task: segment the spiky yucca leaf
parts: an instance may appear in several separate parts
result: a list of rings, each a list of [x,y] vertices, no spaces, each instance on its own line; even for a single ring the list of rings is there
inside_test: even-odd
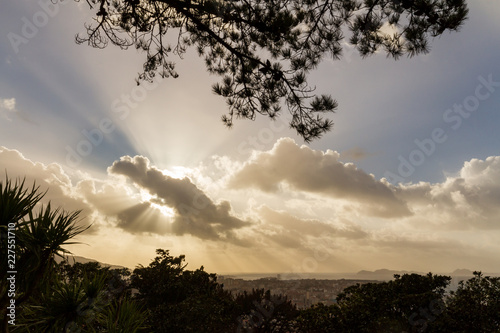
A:
[[[114,302],[108,309],[105,322],[106,332],[113,333],[132,333],[145,332],[147,328],[145,324],[147,317],[147,313],[133,301],[126,298],[119,302]]]

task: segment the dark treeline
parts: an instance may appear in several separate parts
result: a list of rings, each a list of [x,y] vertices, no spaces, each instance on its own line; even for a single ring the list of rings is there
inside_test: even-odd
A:
[[[131,272],[127,269],[112,269],[95,262],[70,264],[66,261],[57,264],[53,257],[67,253],[63,246],[71,243],[72,238],[86,229],[76,225],[78,213],[70,213],[44,206],[32,212],[43,196],[35,186],[26,188],[23,182],[6,181],[0,184],[1,252],[2,263],[0,293],[2,332],[227,332],[463,332],[500,332],[500,278],[486,276],[476,271],[473,277],[460,283],[456,291],[446,292],[452,278],[446,276],[406,274],[387,282],[360,284],[346,288],[337,297],[337,303],[329,306],[319,304],[299,311],[285,295],[274,295],[262,289],[235,295],[223,289],[223,285],[217,282],[217,275],[206,272],[203,267],[193,271],[187,270],[184,256],[174,257],[166,250],[158,249],[155,257],[148,266],[139,266]]]

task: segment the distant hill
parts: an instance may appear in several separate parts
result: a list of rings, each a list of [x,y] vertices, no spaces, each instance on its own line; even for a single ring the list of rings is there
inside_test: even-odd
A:
[[[457,269],[451,273],[451,276],[473,276],[473,271],[466,269]]]
[[[84,263],[95,262],[99,262],[101,266],[105,267],[109,267],[111,269],[119,269],[128,268],[126,267],[117,265],[113,265],[97,261],[97,260],[79,256],[67,255],[66,254],[65,259],[67,259],[70,264],[79,263],[86,264]],[[59,263],[63,261],[62,257],[56,256],[55,259],[56,262]]]
[[[428,273],[412,271],[400,271],[385,269],[381,269],[373,271],[362,270],[356,273],[356,277],[361,279],[378,280],[392,280],[395,274],[403,275],[404,274],[417,274],[424,275]],[[450,273],[438,273],[441,275],[462,278],[468,278],[473,276],[473,271],[466,269],[457,269]],[[489,273],[485,275],[499,276],[500,274],[496,273]]]
[[[416,274],[425,275],[425,273],[413,271],[400,271],[385,269],[380,269],[378,270],[372,271],[362,270],[357,273],[356,272],[356,276],[362,279],[377,280],[391,280],[393,279],[395,274],[401,275],[406,274]]]

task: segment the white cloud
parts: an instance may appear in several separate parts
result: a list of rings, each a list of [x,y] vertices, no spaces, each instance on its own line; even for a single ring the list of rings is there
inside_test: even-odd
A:
[[[0,99],[0,107],[9,111],[10,111],[14,112],[15,110],[16,101],[15,98],[11,98],[9,99]]]
[[[36,183],[40,187],[40,191],[47,191],[44,202],[50,201],[55,206],[70,211],[81,210],[87,224],[93,222],[94,226],[89,230],[97,231],[99,226],[117,227],[134,234],[144,233],[182,235],[192,235],[201,239],[222,240],[235,243],[239,241],[233,231],[251,224],[232,215],[230,203],[224,200],[216,204],[187,178],[177,179],[164,174],[158,169],[149,165],[148,159],[138,156],[131,158],[127,156],[116,162],[108,169],[109,175],[106,179],[98,180],[85,176],[74,183],[59,164],[53,163],[48,165],[28,160],[18,151],[0,147],[0,168],[6,171],[10,179],[26,179],[26,184]],[[157,207],[169,206],[175,210],[174,217],[164,215]],[[113,175],[124,175],[134,183],[137,188],[131,187]],[[146,201],[141,194],[141,190],[149,191],[151,195]]]
[[[207,260],[215,267],[223,267],[226,271],[232,266],[228,263],[217,264],[229,257],[245,270],[286,270],[298,265],[317,265],[318,271],[389,268],[396,269],[425,269],[469,267],[482,256],[483,267],[492,267],[498,246],[494,239],[499,233],[498,217],[500,157],[467,161],[456,176],[437,184],[424,183],[401,185],[397,187],[376,180],[354,166],[338,162],[338,153],[317,151],[298,146],[290,140],[281,140],[270,152],[255,152],[253,157],[236,170],[227,169],[226,173],[206,175],[210,167],[201,167],[186,173],[198,174],[196,178],[174,178],[151,164],[147,158],[125,156],[108,168],[108,175],[102,179],[95,179],[83,173],[72,180],[57,163],[45,164],[28,160],[18,151],[0,147],[0,169],[8,171],[9,178],[24,177],[29,185],[34,181],[47,191],[46,200],[69,211],[83,209],[84,224],[94,223],[92,228],[79,240],[91,245],[95,250],[80,247],[71,250],[92,253],[98,258],[103,249],[102,243],[119,235],[129,245],[120,245],[120,250],[132,246],[138,241],[152,251],[159,247],[175,248],[182,253],[211,253]],[[396,217],[390,214],[373,216],[373,206],[382,205],[386,211],[403,204],[415,214]],[[231,178],[230,185],[246,185],[238,190],[225,188],[219,179]],[[256,176],[266,171],[270,184],[264,183]],[[111,249],[109,259],[119,256],[119,249]],[[163,214],[162,207],[172,207],[173,214]],[[147,250],[141,249],[141,258],[147,258]],[[221,196],[230,197],[232,202],[220,200]],[[284,169],[282,177],[273,168]],[[198,178],[203,182],[203,189],[199,188]],[[251,192],[246,187],[257,187]]]
[[[278,192],[283,184],[287,184],[295,191],[302,191],[350,201],[359,205],[368,215],[384,217],[400,217],[412,215],[405,202],[396,197],[394,190],[390,185],[375,179],[373,175],[368,174],[351,163],[344,163],[339,161],[339,153],[329,150],[325,152],[313,150],[306,146],[299,147],[292,139],[284,138],[279,140],[270,151],[255,153],[252,159],[245,163],[243,167],[235,173],[229,183],[230,187],[236,189],[256,188],[266,192]]]
[[[25,180],[25,187],[30,187],[34,184],[39,187],[39,192],[46,193],[41,203],[51,202],[53,207],[61,207],[66,211],[73,211],[82,210],[80,216],[82,219],[79,223],[83,225],[88,225],[91,221],[86,217],[90,216],[92,212],[92,208],[86,203],[82,199],[74,190],[72,183],[69,177],[57,163],[53,163],[46,165],[26,159],[20,152],[0,146],[0,171],[5,172],[0,179],[2,183],[7,175],[13,181],[20,181]],[[89,228],[88,232],[93,232],[97,230],[97,225],[93,228]]]
[[[419,218],[424,218],[435,224],[439,224],[447,228],[459,228],[500,229],[500,208],[499,204],[500,200],[500,156],[491,156],[484,160],[474,159],[466,162],[456,177],[449,177],[442,183],[433,184],[422,182],[418,184],[400,185],[399,190],[399,196],[408,202],[411,208]]]
[[[252,157],[231,174],[228,183],[230,189],[248,191],[253,188],[268,196],[280,197],[289,211],[293,210],[292,205],[309,214],[320,207],[322,201],[330,205],[330,211],[337,216],[345,216],[362,220],[370,220],[375,217],[382,221],[391,219],[415,225],[423,223],[438,228],[462,229],[466,228],[487,229],[500,229],[500,205],[500,156],[491,156],[484,160],[474,159],[466,162],[456,176],[447,178],[443,183],[425,183],[392,185],[384,180],[380,180],[358,168],[352,163],[339,162],[339,153],[329,150],[325,152],[313,150],[306,146],[299,147],[292,139],[285,138],[279,140],[270,151],[255,151]],[[295,195],[289,200],[290,192]]]
[[[277,242],[286,247],[292,247],[296,248],[304,246],[311,246],[308,242],[312,240],[313,245],[315,239],[326,237],[334,239],[342,238],[343,239],[359,239],[367,237],[367,233],[357,226],[353,224],[345,224],[334,223],[312,219],[302,219],[284,211],[276,211],[264,205],[257,209],[258,214],[262,221],[256,232],[267,235],[270,240]]]
[[[17,112],[16,107],[16,102],[15,98],[0,98],[0,116],[1,116],[10,121],[11,121],[8,114]]]

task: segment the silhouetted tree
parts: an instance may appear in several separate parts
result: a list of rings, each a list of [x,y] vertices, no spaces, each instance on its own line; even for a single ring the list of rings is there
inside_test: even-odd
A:
[[[444,312],[445,308],[444,299],[445,289],[452,278],[445,276],[434,275],[430,273],[425,276],[414,274],[395,275],[395,280],[381,283],[370,283],[348,287],[337,297],[339,309],[338,318],[340,325],[340,332],[388,332],[424,332],[428,325]]]
[[[468,332],[479,332],[483,333],[490,332],[500,332],[500,278],[485,276],[480,272],[474,272],[474,277],[466,281],[460,281],[459,285],[456,291],[452,292],[447,303],[445,320],[435,323],[439,324],[434,331],[439,332],[445,329],[449,332],[463,333]]]
[[[138,290],[136,300],[145,306],[149,313],[148,323],[153,332],[221,332],[236,331],[236,315],[234,311],[234,302],[230,293],[223,290],[222,286],[216,280],[216,275],[205,272],[203,267],[194,271],[185,270],[186,264],[184,255],[177,257],[171,256],[168,250],[158,249],[156,258],[146,267],[140,266],[135,269],[131,277],[131,287]]]
[[[130,295],[129,281],[128,281],[131,271],[127,268],[116,268],[104,267],[98,262],[90,262],[84,263],[76,262],[72,264],[67,260],[57,265],[57,274],[60,280],[67,282],[72,282],[79,281],[84,278],[92,279],[97,276],[102,275],[105,280],[106,287],[105,285],[106,292],[114,299],[120,300]]]
[[[339,321],[340,315],[340,310],[339,306],[335,304],[333,305],[327,306],[321,303],[313,305],[309,308],[301,310],[297,318],[297,326],[300,332],[341,332],[341,326]]]
[[[279,295],[271,294],[271,290],[257,289],[253,289],[251,293],[244,292],[235,296],[235,301],[237,308],[237,312],[241,315],[237,318],[238,324],[237,332],[265,333],[276,332],[293,332],[296,326],[295,320],[298,313],[296,306],[284,295]]]
[[[88,42],[92,47],[104,48],[110,43],[122,48],[135,47],[146,52],[146,59],[143,73],[139,75],[138,80],[151,80],[158,72],[162,77],[177,76],[174,63],[168,58],[172,53],[181,57],[189,46],[195,47],[205,62],[208,71],[221,77],[221,82],[213,86],[213,91],[225,98],[229,107],[228,115],[223,116],[224,123],[231,127],[234,117],[254,119],[257,113],[266,115],[273,119],[280,113],[283,101],[292,115],[290,124],[306,142],[318,137],[331,128],[332,122],[321,114],[336,110],[337,102],[327,95],[315,96],[313,88],[307,82],[307,75],[328,53],[334,60],[341,57],[344,33],[350,31],[349,42],[354,45],[363,57],[370,55],[382,48],[390,56],[396,59],[405,54],[412,56],[429,51],[429,38],[438,36],[447,30],[457,30],[467,17],[468,11],[465,0],[275,0],[268,1],[256,0],[86,0],[91,7],[96,9],[95,23],[86,25],[86,36],[77,36],[77,43]],[[167,37],[173,29],[175,35]],[[385,30],[390,25],[394,28]]]

